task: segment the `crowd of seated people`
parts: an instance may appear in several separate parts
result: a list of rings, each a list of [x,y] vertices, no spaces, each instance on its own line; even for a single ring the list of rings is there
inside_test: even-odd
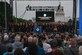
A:
[[[77,35],[73,36],[69,34],[68,32],[64,33],[56,33],[54,36],[54,33],[39,33],[41,34],[32,33],[28,32],[30,33],[26,33],[22,32],[24,33],[12,33],[6,34],[8,33],[0,34],[0,55],[77,55],[81,54],[82,55],[81,50],[82,50],[81,45],[78,46],[78,40]],[[81,43],[82,45],[82,40],[80,37],[81,41],[80,39],[80,45]],[[72,38],[70,37],[72,36]]]

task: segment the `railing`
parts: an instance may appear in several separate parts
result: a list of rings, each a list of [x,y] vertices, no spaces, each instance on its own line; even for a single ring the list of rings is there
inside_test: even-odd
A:
[[[72,0],[16,0],[19,1],[74,1]]]

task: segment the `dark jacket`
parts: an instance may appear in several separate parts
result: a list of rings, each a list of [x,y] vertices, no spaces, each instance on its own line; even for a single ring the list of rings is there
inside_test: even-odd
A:
[[[37,47],[37,54],[40,55],[45,55],[45,53],[44,49],[39,46],[35,46]],[[26,55],[30,54],[28,52],[28,47],[25,52]]]
[[[72,47],[66,47],[65,50],[66,55],[78,55],[78,48],[76,47],[70,46]]]

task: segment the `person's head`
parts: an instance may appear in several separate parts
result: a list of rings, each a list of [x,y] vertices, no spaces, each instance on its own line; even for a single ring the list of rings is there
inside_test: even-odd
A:
[[[33,42],[33,37],[31,36],[29,36],[27,40],[29,41],[27,42]]]
[[[82,46],[80,46],[79,49],[79,55],[82,55]]]
[[[23,38],[26,39],[27,39],[27,35],[23,35]]]
[[[54,40],[50,41],[50,44],[52,48],[56,48],[58,45],[58,43],[56,39],[52,39]]]
[[[45,42],[46,41],[46,37],[42,37],[42,41]]]
[[[4,41],[5,41],[9,40],[9,36],[6,34],[4,34],[4,39],[3,37]]]
[[[69,33],[67,32],[65,32],[65,35],[69,35]]]
[[[15,41],[18,42],[20,42],[21,38],[21,36],[17,34],[15,37]]]
[[[71,45],[76,47],[77,45],[77,40],[75,39],[71,39],[70,44]]]
[[[57,33],[55,37],[58,43],[59,48],[61,45],[62,47],[62,40],[60,35],[58,34]]]
[[[61,37],[58,33],[57,35],[56,33],[55,38],[59,40],[60,38],[61,40]]]
[[[66,41],[70,41],[71,38],[68,36],[67,38],[66,36]]]
[[[43,38],[42,36],[42,41],[47,43],[48,41],[48,36],[44,36]]]
[[[25,54],[21,48],[18,48],[14,51],[14,55],[25,55]]]
[[[36,37],[34,37],[33,40],[34,43],[38,44],[38,38]]]
[[[79,37],[78,38],[79,42],[82,43],[82,36],[81,36]]]
[[[64,33],[62,33],[60,34],[62,39],[63,39],[64,41],[65,37]]]

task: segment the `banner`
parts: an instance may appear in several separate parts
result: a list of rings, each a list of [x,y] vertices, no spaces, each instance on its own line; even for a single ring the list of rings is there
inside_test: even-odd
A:
[[[34,32],[37,33],[41,33],[42,31],[42,27],[40,26],[35,26],[34,28]]]
[[[80,2],[80,10],[79,13],[80,11],[79,23],[79,35],[82,36],[82,0],[78,1]]]

